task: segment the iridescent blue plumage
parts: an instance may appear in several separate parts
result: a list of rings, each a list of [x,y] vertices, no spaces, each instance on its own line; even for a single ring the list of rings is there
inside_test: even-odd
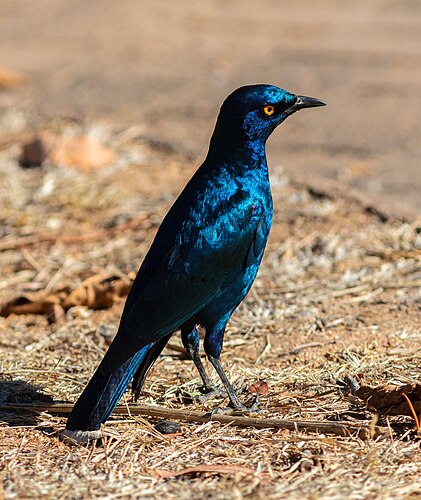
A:
[[[204,346],[206,354],[219,374],[233,406],[237,408],[244,408],[224,374],[219,360],[226,325],[231,315],[250,289],[258,271],[272,224],[273,207],[265,151],[265,143],[271,132],[291,114],[302,108],[325,105],[319,100],[295,95],[273,86],[265,85],[253,85],[238,89],[227,98],[221,107],[206,159],[189,182],[164,219],[139,271],[127,300],[116,337],[87,387],[78,400],[67,422],[67,430],[95,431],[107,419],[133,376],[134,380],[133,388],[137,396],[148,371],[174,331],[181,330],[182,340],[198,369],[207,390],[212,388],[198,353],[199,341],[196,325],[202,325],[206,331]]]

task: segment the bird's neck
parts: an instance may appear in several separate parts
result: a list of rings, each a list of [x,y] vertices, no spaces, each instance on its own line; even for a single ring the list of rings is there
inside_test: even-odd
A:
[[[232,161],[236,163],[240,161],[247,168],[258,168],[262,166],[266,167],[265,140],[258,139],[254,140],[249,138],[243,131],[235,132],[229,129],[225,130],[217,126],[210,140],[209,151],[207,157],[208,161],[220,163],[221,162],[228,163]]]

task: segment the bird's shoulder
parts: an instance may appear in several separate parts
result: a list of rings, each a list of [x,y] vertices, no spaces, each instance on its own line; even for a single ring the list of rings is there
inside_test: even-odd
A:
[[[217,169],[206,168],[205,163],[196,173],[179,196],[163,220],[145,261],[158,261],[175,245],[186,244],[191,245],[209,242],[217,246],[223,245],[234,238],[238,240],[242,235],[247,236],[256,221],[263,217],[271,219],[273,208],[270,187],[267,177],[254,171],[240,173],[236,175],[227,167],[223,166]]]

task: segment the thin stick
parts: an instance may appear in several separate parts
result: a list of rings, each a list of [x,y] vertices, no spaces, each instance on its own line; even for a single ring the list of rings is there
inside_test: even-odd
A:
[[[402,395],[405,399],[409,407],[414,419],[417,432],[421,432],[421,425],[413,405],[408,396],[404,393],[402,393]]]
[[[345,422],[314,421],[304,420],[293,420],[270,418],[259,418],[248,416],[222,415],[205,413],[183,409],[172,409],[163,407],[146,405],[129,405],[131,417],[136,415],[168,419],[174,419],[182,421],[201,423],[212,421],[244,427],[287,429],[293,431],[303,431],[333,434],[346,437],[355,436],[366,439],[386,434],[381,428],[375,427],[374,435],[369,425],[363,425]],[[73,403],[37,403],[35,404],[12,404],[0,405],[0,411],[26,410],[36,412],[47,412],[53,414],[69,414],[73,407]],[[114,411],[114,415],[122,415],[128,412],[126,405],[118,405]]]
[[[61,243],[76,243],[93,240],[104,237],[117,232],[121,232],[130,229],[136,228],[141,223],[148,219],[148,215],[142,214],[127,222],[108,228],[92,232],[79,235],[60,236],[40,235],[33,235],[16,239],[18,240],[7,241],[0,244],[0,252],[10,250],[19,249],[24,247],[42,243],[53,244],[60,242]]]

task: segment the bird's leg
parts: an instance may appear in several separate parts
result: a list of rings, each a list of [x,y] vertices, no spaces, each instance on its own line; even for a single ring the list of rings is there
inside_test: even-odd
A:
[[[213,385],[202,363],[199,350],[200,339],[196,327],[190,330],[182,330],[181,335],[182,341],[184,346],[194,363],[199,373],[203,383],[203,389],[204,394],[199,396],[196,398],[197,402],[202,403],[215,396],[225,395],[221,390]]]
[[[232,385],[228,379],[221,365],[220,358],[220,353],[222,349],[223,339],[225,327],[223,329],[207,331],[204,345],[205,351],[209,360],[213,365],[221,380],[229,398],[232,409],[247,412],[255,411],[259,402],[259,398],[257,393],[251,406],[248,407],[241,402]]]
[[[256,410],[259,403],[259,398],[257,392],[253,403],[249,406],[247,406],[242,403],[239,398],[221,366],[220,360],[209,355],[208,354],[208,358],[214,367],[218,374],[224,386],[230,400],[231,407],[235,410],[245,411],[248,412],[252,412]]]

